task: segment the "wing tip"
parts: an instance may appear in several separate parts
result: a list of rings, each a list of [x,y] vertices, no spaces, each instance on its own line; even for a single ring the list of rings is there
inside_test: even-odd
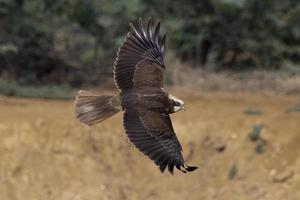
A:
[[[179,170],[184,173],[195,171],[195,170],[199,168],[196,166],[190,166],[183,164],[177,164],[175,165],[171,163],[170,165],[168,162],[165,162],[161,164],[160,163],[159,168],[161,173],[164,173],[165,169],[168,167],[168,172],[169,170],[170,174],[174,175],[174,166]]]
[[[163,53],[164,48],[165,44],[165,33],[161,39],[160,34],[160,29],[161,21],[162,20],[158,19],[155,24],[152,24],[153,19],[152,19],[151,15],[148,19],[148,20],[146,23],[146,29],[145,29],[143,20],[140,16],[138,20],[138,25],[136,26],[132,23],[133,22],[129,23],[131,29],[131,33],[135,34],[137,36],[141,39],[145,39],[152,42],[161,53]]]
[[[196,166],[187,166],[185,169],[189,172],[191,172],[199,168]]]

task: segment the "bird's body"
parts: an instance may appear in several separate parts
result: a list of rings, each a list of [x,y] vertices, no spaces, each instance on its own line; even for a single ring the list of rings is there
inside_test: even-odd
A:
[[[152,109],[165,109],[167,105],[168,107],[169,101],[168,97],[166,93],[159,89],[153,88],[146,88],[145,90],[139,91],[140,90],[134,91],[129,91],[131,92],[121,94],[122,109],[125,110],[134,108],[135,109],[145,109],[143,108]]]
[[[120,92],[117,96],[99,96],[81,90],[76,98],[75,109],[77,118],[83,123],[90,126],[94,125],[112,116],[120,111],[124,111],[123,124],[127,135],[130,141],[142,152],[155,162],[160,168],[162,172],[167,168],[172,174],[174,166],[183,172],[196,170],[196,167],[189,167],[185,163],[181,153],[182,149],[174,131],[169,114],[176,112],[183,109],[184,102],[166,92],[163,83],[164,66],[163,57],[165,36],[159,42],[159,21],[157,24],[153,33],[151,20],[149,20],[145,31],[142,20],[140,18],[138,30],[131,24],[132,31],[128,33],[118,52],[114,67],[114,78],[116,85]]]

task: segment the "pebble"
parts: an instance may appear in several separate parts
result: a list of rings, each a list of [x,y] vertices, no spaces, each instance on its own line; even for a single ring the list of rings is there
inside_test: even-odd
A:
[[[279,173],[276,173],[276,169],[274,174],[272,177],[274,178],[272,178],[273,182],[277,183],[281,183],[285,182],[290,179],[294,176],[294,170],[289,169]]]

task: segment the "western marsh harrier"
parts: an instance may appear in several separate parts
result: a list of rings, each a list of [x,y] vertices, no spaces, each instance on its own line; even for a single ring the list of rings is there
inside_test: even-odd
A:
[[[182,155],[182,148],[174,131],[169,114],[176,112],[184,108],[184,102],[169,94],[165,91],[163,78],[165,66],[163,60],[166,36],[159,37],[160,22],[158,21],[154,27],[150,18],[145,28],[142,20],[140,18],[138,28],[130,24],[131,29],[118,51],[117,56],[113,70],[114,78],[116,86],[119,90],[119,94],[115,96],[100,96],[84,91],[80,91],[76,98],[75,105],[75,111],[77,119],[85,125],[92,126],[108,118],[121,111],[124,111],[123,124],[127,135],[131,143],[158,165],[162,173],[168,167],[169,172],[173,174],[174,166],[182,172],[189,172],[195,170],[197,167],[188,166],[185,162]]]

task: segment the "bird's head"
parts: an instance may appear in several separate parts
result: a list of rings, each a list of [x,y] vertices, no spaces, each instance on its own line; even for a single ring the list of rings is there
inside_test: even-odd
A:
[[[169,99],[171,100],[171,104],[170,113],[172,113],[177,112],[183,109],[184,110],[185,110],[184,106],[184,102],[181,100],[172,95],[169,94]]]

